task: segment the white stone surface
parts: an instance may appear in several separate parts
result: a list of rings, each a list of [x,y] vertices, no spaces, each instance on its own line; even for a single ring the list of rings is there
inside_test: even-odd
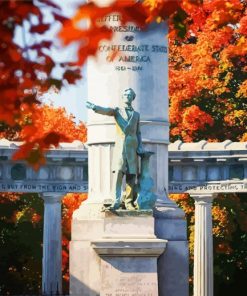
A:
[[[194,296],[213,296],[213,247],[212,224],[212,215],[211,211],[213,198],[213,195],[192,195],[195,201],[195,227],[194,250]]]
[[[220,143],[209,143],[205,141],[201,141],[197,143],[182,143],[181,141],[177,141],[169,145],[169,193],[182,193],[186,192],[192,194],[205,194],[220,193],[243,192],[247,192],[247,155],[246,142],[240,143],[235,143],[228,140]]]
[[[107,212],[100,212],[96,204],[85,204],[75,213],[72,224],[72,239],[70,247],[70,295],[85,295],[89,296],[104,295],[132,295],[134,294],[142,296],[146,295],[153,296],[158,296],[157,258],[164,250],[168,241],[157,239],[154,233],[154,219],[151,212],[138,212],[120,211],[115,213]]]
[[[123,239],[119,240],[113,239],[105,239],[98,241],[92,243],[93,247],[101,257],[101,286],[100,295],[121,295],[154,296],[158,296],[157,258],[159,256],[163,253],[166,246],[166,241],[157,239],[136,239]]]
[[[157,257],[161,255],[164,251],[167,243],[165,240],[159,240],[154,235],[151,239],[147,237],[142,239],[138,238],[133,238],[131,239],[123,237],[122,241],[118,238],[119,239],[113,238],[107,238],[107,234],[103,239],[92,241],[91,244],[92,248],[103,258],[108,257]]]
[[[182,179],[186,181],[196,180],[197,176],[197,167],[189,166],[188,167],[184,167],[182,171]]]
[[[58,147],[59,148],[52,148],[49,150],[67,150],[67,149],[72,151],[73,150],[81,150],[85,149],[85,145],[80,141],[76,140],[71,143],[60,143]],[[0,140],[0,148],[10,148],[15,149],[23,144],[23,142],[21,141],[10,141],[4,138]]]
[[[3,192],[35,192],[39,193],[46,192],[59,192],[63,193],[72,192],[88,192],[87,180],[85,179],[85,175],[87,172],[87,151],[84,145],[79,141],[75,141],[72,143],[62,143],[58,149],[49,149],[46,154],[46,164],[37,171],[23,161],[13,161],[12,158],[13,155],[22,143],[23,142],[13,142],[3,139],[0,142],[0,153],[2,164],[0,168],[2,173],[0,181],[0,190]]]
[[[55,293],[62,294],[62,256],[61,225],[61,200],[62,196],[58,193],[43,193],[42,197],[44,201],[44,215],[43,238],[43,248],[42,271],[42,293],[46,295],[57,294]]]
[[[169,133],[168,110],[168,75],[167,28],[166,22],[158,25],[154,24],[148,31],[140,32],[137,27],[135,32],[127,32],[117,33],[111,43],[104,41],[100,44],[100,51],[96,58],[89,59],[87,68],[88,100],[97,105],[113,107],[120,105],[123,90],[132,87],[136,93],[136,98],[133,103],[133,108],[141,114],[140,122],[144,148],[155,153],[150,162],[150,171],[155,184],[154,193],[158,196],[154,216],[161,222],[155,225],[155,231],[159,239],[166,239],[165,235],[160,237],[156,228],[158,224],[167,229],[171,226],[179,231],[172,236],[176,243],[182,236],[185,241],[182,242],[180,250],[182,260],[176,260],[172,273],[167,272],[165,278],[159,277],[159,296],[187,296],[188,280],[187,276],[188,260],[186,240],[183,236],[186,231],[183,212],[168,197],[168,155]],[[134,225],[132,231],[125,233],[122,229],[127,229],[128,223],[121,227],[116,219],[109,228],[105,228],[100,221],[101,217],[96,213],[100,209],[100,205],[106,200],[113,199],[112,192],[113,177],[111,170],[112,155],[115,138],[115,124],[113,118],[97,114],[89,110],[88,117],[88,149],[89,171],[89,198],[78,211],[74,214],[73,223],[71,250],[71,273],[72,277],[71,292],[76,293],[82,288],[88,289],[88,295],[96,295],[100,285],[92,285],[85,273],[81,268],[91,270],[93,265],[98,265],[96,258],[85,250],[83,234],[90,228],[90,240],[97,232],[97,228],[100,234],[107,229],[109,235],[116,237],[139,237],[151,236],[147,226],[148,233],[143,232],[143,225],[147,225],[145,219],[139,231],[135,231],[140,224]],[[117,57],[114,61],[106,62],[112,52],[104,51],[109,45],[120,45]],[[84,255],[92,256],[83,268],[76,260],[79,255],[76,248],[83,248]],[[171,283],[174,276],[180,269],[186,271],[182,281],[175,287],[166,284]],[[162,273],[162,268],[169,262],[173,260],[170,256],[159,258],[159,273]],[[109,23],[114,27],[119,27],[118,16],[113,14]],[[123,56],[129,57],[133,56],[134,62],[122,62]],[[139,52],[127,50],[140,45]],[[142,59],[146,55],[145,62],[137,62],[137,56]],[[173,254],[174,244],[170,244],[170,254]],[[99,274],[96,267],[95,273],[98,280]],[[86,216],[85,209],[89,210],[90,215]],[[172,289],[181,294],[173,294]],[[162,215],[157,214],[162,210]],[[83,224],[80,219],[84,219]],[[176,221],[172,217],[176,217]]]
[[[90,242],[85,239],[82,241],[71,240],[70,244],[70,295],[75,296],[100,296],[100,265],[101,259],[94,250],[90,247]],[[91,224],[94,222],[90,220]]]
[[[220,179],[220,167],[218,166],[212,165],[214,166],[210,165],[212,166],[208,166],[207,169],[207,178],[209,181],[218,180]]]
[[[72,179],[74,174],[73,172],[73,168],[72,166],[70,167],[66,166],[62,166],[59,170],[59,175],[62,180],[70,180]]]
[[[154,238],[154,221],[153,217],[131,217],[125,216],[124,218],[122,217],[107,217],[105,218],[104,227],[105,237],[123,237],[127,238],[132,236],[133,237],[138,238],[145,237]],[[131,233],[130,231],[131,228]]]
[[[96,58],[92,58],[88,61],[87,70],[88,94],[88,99],[97,105],[114,107],[121,105],[121,97],[124,89],[131,87],[136,93],[136,98],[133,103],[133,108],[141,114],[141,129],[143,141],[146,147],[145,148],[155,152],[151,159],[151,168],[152,176],[155,181],[155,192],[158,196],[159,200],[167,201],[166,194],[164,188],[168,189],[167,172],[167,147],[169,140],[168,107],[167,41],[166,36],[167,28],[165,23],[158,25],[154,25],[147,31],[143,32],[136,28],[136,32],[116,32],[111,42],[103,41],[100,46],[100,50]],[[88,119],[89,187],[89,198],[87,202],[102,202],[107,199],[113,199],[111,187],[113,178],[111,171],[112,149],[115,139],[115,124],[113,118],[97,114],[89,110]],[[106,49],[110,46],[119,46],[119,54],[114,61],[108,62],[108,58],[111,53]],[[108,24],[114,27],[119,27],[118,16],[113,14]],[[122,62],[124,56],[131,57],[135,57],[135,62]],[[145,57],[146,62],[136,61],[138,57]],[[126,24],[133,28],[137,26],[131,24]],[[135,51],[132,50],[139,46],[139,50]]]
[[[40,168],[38,172],[38,178],[42,180],[47,180],[49,177],[49,170],[46,168]]]
[[[188,284],[189,280],[189,260],[187,236],[187,230],[185,216],[183,211],[176,208],[163,206],[156,208],[154,213],[155,219],[155,233],[158,238],[167,240],[168,242],[165,252],[159,257],[158,264],[159,290],[159,296],[189,296],[189,288]]]
[[[168,240],[167,246],[164,253],[159,258],[158,262],[158,266],[159,288],[159,296],[167,296],[165,295],[174,296],[189,296],[189,288],[188,284],[189,278],[189,264],[188,243],[186,239],[180,241],[178,240]],[[166,227],[170,225],[166,223]]]
[[[157,258],[139,257],[134,258],[132,257],[122,257],[118,258],[112,257],[111,258],[107,257],[105,260],[101,260],[101,286],[100,295],[104,296],[108,296],[110,295],[114,296],[118,295],[133,296],[131,295],[140,296],[158,296],[158,289],[157,266]]]
[[[198,151],[221,151],[225,150],[226,152],[230,150],[235,151],[237,150],[242,151],[246,150],[247,146],[247,142],[233,142],[229,140],[225,140],[224,142],[215,142],[217,143],[208,142],[204,140],[198,142],[186,143],[181,142],[183,141],[178,140],[169,145],[169,151],[191,151],[189,152]]]

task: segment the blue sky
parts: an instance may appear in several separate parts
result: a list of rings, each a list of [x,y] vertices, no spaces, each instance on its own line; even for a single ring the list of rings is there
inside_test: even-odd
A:
[[[51,92],[43,96],[42,100],[47,103],[51,103],[55,106],[61,106],[65,107],[68,113],[72,113],[75,117],[76,123],[80,120],[85,121],[87,120],[86,115],[86,109],[85,104],[87,93],[86,83],[85,78],[85,66],[82,70],[82,74],[84,77],[82,80],[77,82],[76,85],[65,85],[59,93]],[[47,34],[42,35],[36,34],[32,35],[28,33],[29,28],[29,24],[26,22],[24,25],[25,37],[27,44],[32,43],[36,40],[47,39],[53,40],[55,45],[50,52],[51,55],[54,61],[60,62],[65,61],[72,61],[76,56],[76,46],[75,44],[66,49],[62,49],[56,36],[57,32],[59,31],[60,25],[55,23],[51,28]],[[58,4],[62,9],[64,16],[71,17],[75,13],[76,7],[80,4],[84,2],[84,0],[52,0],[53,2]],[[16,33],[16,42],[23,45],[23,28],[19,28]],[[49,10],[43,8],[43,12],[45,17],[45,22],[51,21],[51,15]],[[61,71],[57,67],[53,73],[54,76],[59,78],[61,75]],[[35,17],[32,21],[35,23]]]

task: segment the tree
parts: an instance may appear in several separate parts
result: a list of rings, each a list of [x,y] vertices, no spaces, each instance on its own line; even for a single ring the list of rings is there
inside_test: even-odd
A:
[[[78,209],[82,202],[87,199],[87,193],[83,194],[68,193],[63,199],[62,202],[63,206],[62,223],[63,234],[62,249],[62,267],[63,271],[64,287],[63,291],[69,291],[69,243],[71,239],[71,224],[73,212],[77,209]]]
[[[247,21],[246,10],[247,1],[237,0],[225,1],[214,0],[206,1],[199,7],[184,5],[183,7],[188,16],[186,20],[187,32],[184,39],[180,39],[171,33],[169,47],[170,51],[169,72],[171,140],[180,139],[187,142],[196,141],[203,138],[212,141],[223,141],[227,138],[236,141],[246,140],[246,112],[247,58],[247,33],[245,25]]]
[[[1,131],[16,129],[20,130],[24,129],[23,134],[24,143],[21,149],[22,151],[16,156],[25,158],[31,163],[38,162],[38,155],[43,161],[43,151],[52,144],[57,145],[60,140],[64,140],[63,135],[50,131],[40,137],[32,138],[31,130],[31,126],[40,118],[38,113],[39,98],[39,94],[48,91],[54,84],[58,89],[62,86],[65,80],[69,83],[74,83],[76,79],[81,78],[79,69],[70,67],[68,63],[59,63],[60,68],[64,69],[63,80],[54,79],[52,72],[57,65],[49,55],[49,49],[53,47],[52,41],[34,37],[37,35],[41,35],[49,31],[51,24],[54,20],[62,23],[67,20],[62,15],[59,7],[49,0],[35,1],[31,0],[29,1],[1,1],[0,6],[0,36],[1,41],[0,54],[0,69],[1,73],[0,80],[1,104],[0,109],[0,127]],[[43,13],[44,9],[50,9],[53,19],[50,23],[45,22]],[[23,45],[18,45],[15,41],[17,29],[22,30],[23,41]],[[35,41],[27,43],[25,36],[27,29],[33,36]],[[33,147],[37,151],[34,157]]]
[[[210,1],[204,1],[200,7],[183,3],[182,7],[186,13],[185,24],[187,28],[185,37],[181,40],[173,31],[172,24],[169,43],[169,78],[171,137],[172,141],[180,139],[186,142],[198,141],[204,139],[211,141],[222,141],[229,139],[236,141],[246,141],[246,121],[247,107],[246,103],[247,67],[247,33],[246,28],[247,16],[247,2],[238,0],[225,1],[214,0]],[[215,257],[214,262],[215,284],[215,295],[232,295],[235,290],[246,282],[247,263],[247,253],[242,244],[246,244],[247,220],[245,195],[230,194],[226,195],[221,194],[213,203],[213,228]],[[193,262],[194,219],[194,201],[187,195],[170,195],[184,210],[187,217],[190,242],[190,258]]]
[[[63,109],[56,110],[46,106],[40,106],[39,96],[54,86],[59,90],[64,82],[72,83],[81,78],[80,69],[73,64],[64,62],[58,65],[64,69],[63,77],[59,80],[54,78],[52,74],[57,65],[48,53],[54,44],[49,40],[41,39],[28,43],[24,33],[28,30],[32,35],[43,35],[48,32],[53,21],[59,22],[63,25],[60,35],[66,44],[83,37],[90,41],[86,47],[80,47],[77,64],[81,65],[89,55],[95,54],[100,40],[111,38],[112,34],[106,27],[97,27],[97,18],[114,11],[119,12],[122,16],[123,23],[134,21],[141,27],[158,17],[164,17],[174,12],[178,5],[175,1],[165,1],[168,11],[164,9],[163,1],[154,1],[146,0],[142,3],[134,3],[137,1],[117,1],[107,8],[102,8],[90,3],[84,5],[79,8],[75,17],[79,22],[82,17],[91,18],[93,26],[84,32],[77,31],[70,20],[64,18],[59,7],[49,0],[41,0],[21,2],[14,1],[1,1],[0,6],[1,58],[0,63],[1,74],[0,79],[0,89],[2,101],[0,108],[0,136],[13,140],[21,140],[25,142],[15,155],[14,159],[24,159],[36,168],[45,162],[44,155],[45,149],[62,141],[71,141],[75,139],[85,140],[86,132],[83,123],[76,127],[71,122],[72,118],[67,118]],[[40,211],[36,211],[34,204],[31,204],[32,197],[28,196],[30,200],[26,199],[27,195],[17,195],[14,200],[11,194],[1,195],[1,208],[4,212],[7,205],[10,211],[8,218],[3,219],[2,245],[6,250],[15,239],[19,239],[16,232],[22,233],[26,231],[32,233],[34,225],[39,224],[39,235],[41,227]],[[38,271],[35,276],[24,276],[24,270],[32,271],[26,265],[26,257],[20,262],[20,258],[16,258],[17,253],[12,252],[10,258],[14,260],[9,267],[5,264],[4,271],[11,281],[6,280],[1,287],[1,292],[6,293],[38,293],[34,283],[40,282],[40,275]],[[72,210],[79,206],[80,202],[85,199],[85,195],[73,195],[64,199],[64,222],[65,234],[63,256],[64,269],[66,270],[67,246],[69,231],[69,221],[72,214]],[[36,237],[37,246],[33,249],[39,249],[38,256],[30,256],[36,263],[41,253],[41,239]],[[53,18],[48,24],[45,20],[42,8],[49,9]],[[22,30],[22,45],[15,43],[15,35],[18,29]],[[22,246],[24,254],[29,251],[25,241]],[[9,285],[14,278],[15,286]],[[23,226],[21,232],[19,226]],[[10,237],[6,234],[11,232]],[[7,231],[8,227],[12,231]]]
[[[13,139],[21,137],[25,142],[15,158],[23,158],[36,167],[44,162],[44,150],[52,145],[57,145],[60,140],[68,141],[72,140],[62,127],[58,129],[54,126],[45,128],[40,124],[45,116],[40,113],[38,95],[47,91],[53,84],[59,89],[65,80],[73,84],[80,76],[80,71],[74,66],[83,64],[87,57],[96,53],[100,40],[112,38],[112,33],[107,27],[99,25],[97,20],[112,12],[118,12],[122,17],[122,23],[133,21],[143,28],[152,21],[160,21],[170,15],[170,115],[172,140],[195,141],[202,139],[213,141],[221,141],[227,138],[234,140],[246,140],[246,105],[245,101],[247,92],[246,71],[246,0],[227,0],[195,1],[183,0],[180,7],[178,1],[160,0],[146,0],[139,2],[129,0],[123,1],[117,0],[107,7],[99,7],[93,3],[88,3],[79,7],[75,17],[71,20],[64,19],[57,5],[48,0],[34,2],[4,1],[0,3],[1,61],[0,89],[2,96],[2,103],[0,109],[1,132]],[[56,65],[47,52],[52,45],[50,41],[45,40],[31,44],[18,45],[13,41],[17,27],[28,28],[32,34],[42,34],[49,30],[50,24],[44,23],[41,6],[49,7],[55,20],[62,23],[60,37],[66,45],[79,40],[78,62],[73,64],[65,63],[59,65],[65,70],[62,80],[53,79],[52,71]],[[218,199],[219,203],[214,209],[215,220],[222,228],[215,228],[216,243],[218,254],[224,252],[224,255],[217,257],[219,267],[227,263],[228,258],[223,257],[231,254],[231,262],[235,262],[243,269],[243,250],[233,254],[232,239],[235,234],[245,233],[246,217],[243,210],[245,205],[238,203],[239,196],[231,196],[234,203],[228,207],[224,205],[223,197]],[[188,213],[189,222],[193,222],[193,205],[187,197],[183,195],[175,197]],[[90,19],[91,25],[88,29],[77,28],[78,23],[83,19]],[[235,228],[231,229],[228,219],[237,222]],[[74,204],[79,205],[80,196]],[[217,273],[222,277],[223,271]],[[192,225],[189,233],[193,233]]]
[[[0,6],[0,22],[1,42],[0,53],[1,59],[0,66],[1,72],[0,87],[2,102],[0,108],[0,131],[16,129],[20,130],[25,129],[26,133],[21,150],[15,157],[25,159],[31,164],[43,163],[45,149],[52,145],[58,145],[60,141],[65,141],[64,134],[57,133],[52,131],[35,138],[32,137],[31,126],[39,119],[36,106],[40,103],[39,95],[47,91],[54,86],[60,89],[64,82],[72,83],[81,78],[80,69],[74,64],[82,66],[88,56],[93,55],[97,52],[99,42],[103,39],[110,39],[113,34],[111,30],[105,26],[99,25],[98,18],[103,17],[113,12],[119,13],[123,24],[129,21],[134,22],[143,28],[150,22],[163,19],[174,13],[179,6],[179,0],[145,0],[141,2],[132,0],[116,0],[107,7],[100,7],[92,2],[81,5],[73,19],[69,20],[63,16],[60,7],[50,0],[33,0],[22,2],[14,0],[10,1],[1,1]],[[78,62],[73,64],[67,62],[57,63],[51,58],[49,51],[53,45],[51,40],[39,38],[32,42],[27,42],[26,31],[33,35],[43,35],[48,32],[54,21],[62,23],[62,29],[59,35],[66,45],[75,41],[79,42],[78,57]],[[62,79],[55,79],[52,73],[57,65],[64,70]],[[83,19],[89,19],[91,25],[86,29],[79,28],[78,23]],[[18,29],[22,29],[22,45],[17,44],[14,40]],[[43,13],[48,9],[53,17],[49,23],[45,19]],[[174,18],[175,27],[180,28],[180,20]]]
[[[0,294],[39,294],[41,287],[42,244],[43,214],[43,203],[38,194],[26,194],[0,193],[0,235],[1,239],[0,244],[1,249],[0,262],[0,271],[1,275],[0,284]],[[76,125],[73,116],[66,114],[65,108],[56,108],[52,106],[44,105],[39,106],[35,106],[38,117],[31,129],[34,138],[39,137],[52,132],[57,133],[63,133],[68,141],[79,140],[85,143],[87,135],[85,125],[81,122]],[[64,291],[68,291],[68,266],[70,231],[70,224],[73,211],[80,206],[81,202],[87,198],[87,194],[67,194],[63,199],[62,204],[63,246],[63,265]],[[0,138],[13,139],[13,133],[16,140],[23,140],[26,136],[26,127],[19,130],[8,129],[1,133]]]
[[[71,142],[76,139],[85,142],[86,140],[86,134],[87,134],[85,126],[81,121],[77,127],[72,119],[74,119],[72,115],[67,116],[64,108],[54,108],[50,106],[46,105],[40,106],[34,106],[33,108],[35,116],[35,121],[32,113],[26,114],[25,121],[21,127],[21,132],[20,130],[19,136],[21,140],[26,142],[25,146],[23,146],[14,154],[14,159],[24,158],[31,164],[36,168],[45,163],[45,159],[40,146],[38,148],[31,150],[33,144],[44,143],[45,147],[50,147],[54,142],[59,143],[60,139],[66,142]]]
[[[33,294],[39,294],[41,283],[42,248],[42,220],[43,204],[41,199],[37,198],[37,194],[22,194],[0,193],[0,238],[1,236],[0,245],[1,250],[0,257],[0,271],[1,275],[0,282],[0,295],[6,295]]]

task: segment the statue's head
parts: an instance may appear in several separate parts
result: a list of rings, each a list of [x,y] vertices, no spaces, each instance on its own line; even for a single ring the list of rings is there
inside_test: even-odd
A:
[[[129,89],[125,89],[122,96],[124,103],[130,103],[135,99],[136,95],[133,89],[131,88],[127,88]]]

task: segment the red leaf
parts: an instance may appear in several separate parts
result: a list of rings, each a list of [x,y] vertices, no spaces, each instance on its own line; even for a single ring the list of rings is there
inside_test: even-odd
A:
[[[29,95],[25,97],[24,98],[22,102],[30,105],[33,104],[41,104],[41,103],[38,99],[37,101],[37,97],[36,94],[32,94],[30,95]]]
[[[16,62],[20,61],[21,57],[21,54],[15,49],[9,49],[8,51],[11,58],[14,62]]]
[[[59,142],[63,141],[67,141],[68,140],[66,136],[60,134],[55,132],[51,132],[47,134],[43,139],[43,143],[45,144],[47,148],[51,145],[53,145],[57,146]]]
[[[66,70],[64,74],[63,73],[63,78],[67,80],[68,82],[68,83],[72,84],[76,82],[76,80],[80,79],[82,78],[81,74],[80,69],[75,69],[77,70]]]
[[[54,19],[62,23],[65,23],[63,22],[70,20],[68,18],[54,12],[53,13]]]
[[[35,25],[30,28],[30,32],[33,33],[43,34],[44,33],[50,28],[50,24],[38,24],[40,25]]]
[[[50,48],[52,44],[52,41],[49,41],[46,40],[42,41],[39,43],[34,44],[27,48],[31,49],[38,50],[39,50],[45,47],[46,48]]]

